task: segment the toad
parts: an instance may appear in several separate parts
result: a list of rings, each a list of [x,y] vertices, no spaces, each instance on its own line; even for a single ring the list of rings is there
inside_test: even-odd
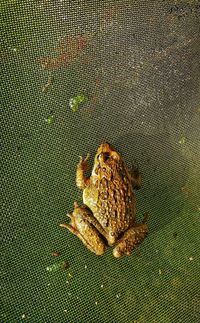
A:
[[[84,159],[80,156],[80,161],[77,166],[76,175],[76,184],[79,189],[83,190],[83,205],[79,206],[75,201],[73,213],[68,215],[72,221],[68,224],[60,224],[60,226],[66,228],[79,238],[88,249],[98,255],[103,255],[107,246],[114,246],[113,253],[114,257],[118,258],[124,255],[131,255],[132,250],[142,242],[148,233],[148,229],[145,216],[141,224],[136,223],[136,202],[134,190],[140,188],[141,184],[141,177],[138,172],[130,173],[120,153],[108,143],[103,143],[98,148],[94,159],[94,163],[91,176],[87,177],[85,173],[87,169],[87,162],[89,155]]]

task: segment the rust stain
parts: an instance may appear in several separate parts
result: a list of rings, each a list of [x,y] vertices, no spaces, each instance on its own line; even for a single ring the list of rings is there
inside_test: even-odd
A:
[[[59,44],[58,48],[54,49],[54,52],[58,54],[54,57],[50,56],[43,57],[40,59],[40,63],[43,69],[48,70],[55,70],[60,68],[69,66],[80,54],[85,48],[91,40],[93,36],[91,35],[78,35],[73,37],[69,36],[62,38],[59,42]]]

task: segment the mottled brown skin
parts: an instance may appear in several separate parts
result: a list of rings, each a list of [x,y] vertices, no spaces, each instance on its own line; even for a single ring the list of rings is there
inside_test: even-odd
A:
[[[103,255],[107,245],[111,246],[115,245],[113,252],[114,257],[119,257],[123,255],[130,255],[133,249],[142,242],[148,233],[148,227],[144,220],[141,224],[135,224],[136,202],[134,193],[134,189],[138,189],[141,185],[141,176],[137,173],[131,175],[128,170],[120,154],[112,146],[107,143],[103,143],[99,147],[95,156],[93,169],[90,177],[86,177],[84,174],[87,168],[87,160],[89,156],[88,154],[85,160],[81,157],[77,167],[76,178],[76,183],[79,188],[83,190],[83,201],[84,205],[80,207],[75,202],[73,214],[68,216],[72,219],[70,224],[61,224],[60,226],[65,227],[80,238],[87,248],[97,255]]]

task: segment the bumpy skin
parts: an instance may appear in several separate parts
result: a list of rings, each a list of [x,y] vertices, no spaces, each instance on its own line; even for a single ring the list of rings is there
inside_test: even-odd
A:
[[[133,249],[144,240],[148,232],[148,228],[145,222],[140,224],[135,224],[136,204],[134,190],[139,188],[141,184],[141,178],[138,173],[130,174],[120,154],[108,143],[100,144],[95,157],[93,169],[90,178],[83,175],[87,168],[87,164],[88,154],[84,161],[81,156],[77,169],[76,178],[76,183],[79,188],[83,190],[83,199],[84,205],[80,208],[75,202],[73,214],[69,215],[71,219],[71,224],[62,224],[61,226],[67,228],[81,239],[84,244],[93,252],[99,255],[103,254],[107,244],[111,246],[116,245],[113,251],[114,257],[119,257],[125,254],[130,255]]]

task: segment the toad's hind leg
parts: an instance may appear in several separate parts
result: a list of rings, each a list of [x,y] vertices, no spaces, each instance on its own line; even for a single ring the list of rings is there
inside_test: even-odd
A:
[[[87,186],[88,186],[90,181],[89,177],[85,176],[85,174],[84,174],[87,169],[87,161],[89,158],[89,152],[84,160],[81,156],[80,159],[80,160],[77,166],[76,175],[76,184],[78,188],[83,189]]]
[[[137,224],[133,227],[130,228],[126,231],[125,232],[122,237],[118,242],[116,246],[113,251],[113,253],[114,257],[118,258],[126,254],[127,255],[131,255],[132,250],[137,246],[144,240],[148,233],[148,228],[146,224],[144,223],[140,224]]]
[[[88,219],[93,216],[91,212],[88,208],[84,207],[80,207],[76,204],[73,212],[72,215],[68,215],[71,219],[71,223],[69,224],[60,224],[60,226],[66,228],[80,239],[86,247],[97,255],[102,255],[104,252],[106,248],[105,244],[97,229],[94,226]]]

